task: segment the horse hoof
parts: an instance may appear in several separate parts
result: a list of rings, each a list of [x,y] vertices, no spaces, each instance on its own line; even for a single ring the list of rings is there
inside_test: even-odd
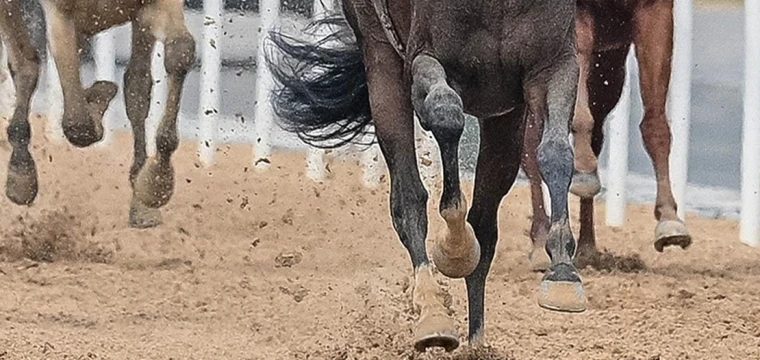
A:
[[[450,352],[459,347],[459,340],[456,335],[443,333],[437,333],[435,334],[430,334],[416,338],[414,345],[415,349],[419,352],[425,352],[429,348],[442,347],[446,352]]]
[[[450,278],[463,278],[471,274],[479,264],[481,252],[480,246],[472,231],[470,236],[463,240],[469,242],[463,248],[456,251],[448,251],[439,244],[435,244],[431,251],[431,255],[433,262],[440,273]],[[471,225],[466,224],[467,228]]]
[[[454,326],[453,321],[443,313],[436,315],[432,315],[421,319],[417,326],[415,333],[414,348],[419,352],[425,352],[428,348],[441,347],[446,351],[451,352],[459,346],[459,339]]]
[[[545,271],[550,267],[551,261],[543,246],[533,246],[528,256],[528,258],[532,271],[539,272]]]
[[[16,171],[10,167],[8,170],[6,184],[6,196],[14,203],[18,205],[30,205],[36,198],[38,191],[38,185],[36,169],[33,164],[30,169],[26,171]]]
[[[571,312],[575,313],[585,311],[587,307],[587,299],[582,284],[582,282],[573,265],[561,263],[549,269],[541,283],[538,299],[538,303],[540,307],[550,310],[562,312]]]
[[[601,183],[597,172],[596,170],[592,172],[588,172],[574,171],[570,188],[570,192],[583,199],[592,198],[598,194],[601,190]]]
[[[663,252],[664,248],[670,246],[679,246],[683,249],[687,249],[691,245],[692,241],[691,237],[684,223],[679,220],[666,220],[659,222],[655,229],[655,244],[654,242],[655,249],[659,252]]]
[[[156,157],[151,157],[138,174],[134,184],[134,193],[136,198],[145,205],[152,208],[159,208],[167,204],[170,200],[173,194],[174,186],[174,173],[171,164],[160,164]]]
[[[74,117],[64,116],[63,123],[63,132],[69,142],[76,147],[85,148],[103,139],[103,131],[102,127],[96,126],[89,115]]]
[[[130,205],[129,218],[129,227],[139,229],[143,229],[155,227],[162,223],[161,211],[156,208],[152,208],[147,206],[136,199],[133,199]]]

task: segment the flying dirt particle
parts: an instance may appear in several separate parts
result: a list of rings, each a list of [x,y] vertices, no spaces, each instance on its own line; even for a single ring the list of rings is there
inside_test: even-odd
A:
[[[187,236],[191,236],[190,235],[189,231],[182,227],[179,227],[178,230],[179,233]]]
[[[249,204],[249,200],[247,196],[245,194],[242,198],[241,202],[240,207],[241,210],[245,209],[248,205]]]
[[[260,239],[258,238],[253,238],[255,239],[251,242],[251,246],[255,248],[256,247],[259,245],[260,241]]]
[[[192,209],[193,208],[197,210],[201,210],[202,208],[202,206],[200,204],[196,203],[192,205]]]
[[[281,219],[283,223],[290,225],[293,225],[293,221],[294,213],[292,208],[289,208],[286,212],[282,217]]]
[[[420,159],[422,165],[427,167],[431,165],[432,165],[432,160],[422,157],[421,160]]]
[[[229,205],[230,204],[235,200],[233,198],[228,196],[226,199],[226,201]]]
[[[258,224],[259,229],[262,229],[268,225],[268,222],[264,221],[260,221]]]
[[[286,295],[291,295],[296,302],[299,303],[304,300],[304,298],[308,295],[310,291],[306,288],[299,284],[295,289],[291,289],[286,287],[280,286],[279,288],[282,293]]]
[[[696,294],[692,292],[688,291],[684,289],[680,289],[678,292],[677,297],[681,299],[689,299],[693,298]]]
[[[299,252],[292,252],[290,253],[281,253],[274,258],[276,268],[280,268],[285,267],[289,268],[301,262],[303,258],[303,254]]]
[[[187,184],[189,184],[193,181],[189,178],[186,178],[185,180]]]

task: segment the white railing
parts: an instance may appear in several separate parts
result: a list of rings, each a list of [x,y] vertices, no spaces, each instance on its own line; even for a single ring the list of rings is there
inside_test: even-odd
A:
[[[760,246],[760,150],[760,0],[745,0],[745,28],[746,46],[742,167],[742,203],[740,241],[753,246]],[[668,110],[673,138],[670,160],[671,178],[675,198],[679,205],[679,217],[685,218],[691,95],[693,0],[676,0],[674,11],[674,49],[671,84],[668,99]],[[205,0],[202,38],[197,39],[202,62],[199,113],[199,158],[205,166],[213,165],[221,97],[220,87],[222,30],[222,0]],[[630,83],[636,80],[631,75],[636,64],[633,55],[629,54],[626,80],[620,102],[610,115],[607,145],[610,149],[606,185],[607,214],[606,221],[609,226],[623,226],[626,218],[626,178],[628,174],[628,147],[631,98]],[[264,36],[259,36],[257,46],[257,75],[255,119],[253,142],[253,161],[258,170],[266,170],[268,162],[260,160],[269,158],[272,148],[273,115],[268,99],[272,84],[271,75],[264,64],[263,44]],[[97,74],[98,79],[114,79],[114,38],[106,32],[95,39]],[[61,99],[57,76],[51,58],[45,72],[53,71],[53,76],[46,76],[52,94],[48,94],[50,127],[51,134],[60,137]],[[364,178],[366,186],[377,186],[384,165],[378,147],[375,145],[360,156],[365,169]],[[261,0],[260,13],[261,35],[280,22],[280,0]],[[306,168],[308,177],[318,180],[324,177],[324,150],[310,149],[307,154]],[[418,134],[421,150],[431,149],[429,159],[438,164],[437,150],[429,136]],[[420,169],[424,178],[438,177],[440,170],[437,165]],[[331,6],[331,0],[315,0],[315,16],[326,10],[323,5]],[[165,76],[162,61],[154,62],[154,78]],[[148,134],[154,134],[157,118],[151,117],[147,123]],[[160,98],[166,94],[161,91],[166,81],[158,81],[154,93]],[[107,132],[105,144],[109,143],[112,114],[106,118]],[[158,59],[163,47],[157,46],[154,56]],[[154,143],[152,135],[147,142]],[[154,98],[151,105],[158,103]]]
[[[744,114],[742,160],[741,164],[742,178],[741,186],[742,190],[741,201],[740,240],[751,246],[760,246],[760,0],[745,0],[745,55]]]

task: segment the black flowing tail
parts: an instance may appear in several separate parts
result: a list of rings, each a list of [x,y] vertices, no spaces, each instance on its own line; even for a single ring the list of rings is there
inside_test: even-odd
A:
[[[273,30],[268,34],[277,54],[267,51],[266,56],[267,65],[275,81],[275,88],[271,95],[271,102],[280,127],[289,132],[297,134],[304,143],[321,148],[335,148],[351,143],[362,143],[365,134],[372,134],[372,121],[366,75],[361,52],[352,30],[342,15],[332,15],[312,22],[304,32],[311,34],[322,32],[328,34],[313,42],[300,40]]]

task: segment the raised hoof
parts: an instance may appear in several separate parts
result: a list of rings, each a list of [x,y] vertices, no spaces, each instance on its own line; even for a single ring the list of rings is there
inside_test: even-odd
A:
[[[148,207],[155,208],[159,208],[167,204],[173,195],[174,185],[174,172],[171,163],[161,164],[156,157],[151,157],[146,163],[138,174],[134,184],[134,196],[141,202]]]
[[[532,271],[539,272],[546,271],[550,267],[551,261],[543,246],[536,246],[534,245],[529,253],[528,258]]]
[[[654,245],[656,250],[659,252],[663,252],[664,248],[670,246],[679,246],[683,249],[687,249],[691,245],[692,241],[691,237],[684,223],[679,220],[666,220],[659,222],[655,230],[655,241]]]
[[[70,117],[64,116],[63,125],[63,132],[69,142],[74,146],[82,148],[87,147],[103,139],[103,131],[102,127],[95,124],[90,116],[82,115],[83,116]]]
[[[38,191],[37,171],[33,163],[31,168],[24,171],[15,170],[10,166],[8,170],[6,184],[6,196],[14,203],[18,205],[30,205],[36,198]]]
[[[464,223],[468,233],[466,237],[467,244],[456,251],[448,251],[440,244],[436,243],[431,250],[431,254],[433,262],[440,273],[450,278],[463,278],[471,274],[479,264],[481,252],[480,246],[469,223]]]
[[[143,204],[138,200],[133,198],[130,205],[129,218],[129,227],[138,229],[142,229],[156,227],[162,223],[162,218],[160,210],[155,208],[151,208]]]
[[[576,313],[585,311],[587,307],[587,299],[582,284],[582,282],[573,265],[561,263],[549,269],[545,275],[541,283],[538,299],[539,306],[546,309],[562,312],[572,312]]]
[[[106,103],[110,102],[116,95],[118,91],[118,87],[115,83],[108,81],[100,80],[92,84],[86,91],[85,95],[87,100],[89,104],[101,103],[105,102]]]
[[[570,190],[571,193],[581,198],[592,198],[598,194],[601,190],[601,183],[597,171],[587,172],[575,171],[573,175]]]

